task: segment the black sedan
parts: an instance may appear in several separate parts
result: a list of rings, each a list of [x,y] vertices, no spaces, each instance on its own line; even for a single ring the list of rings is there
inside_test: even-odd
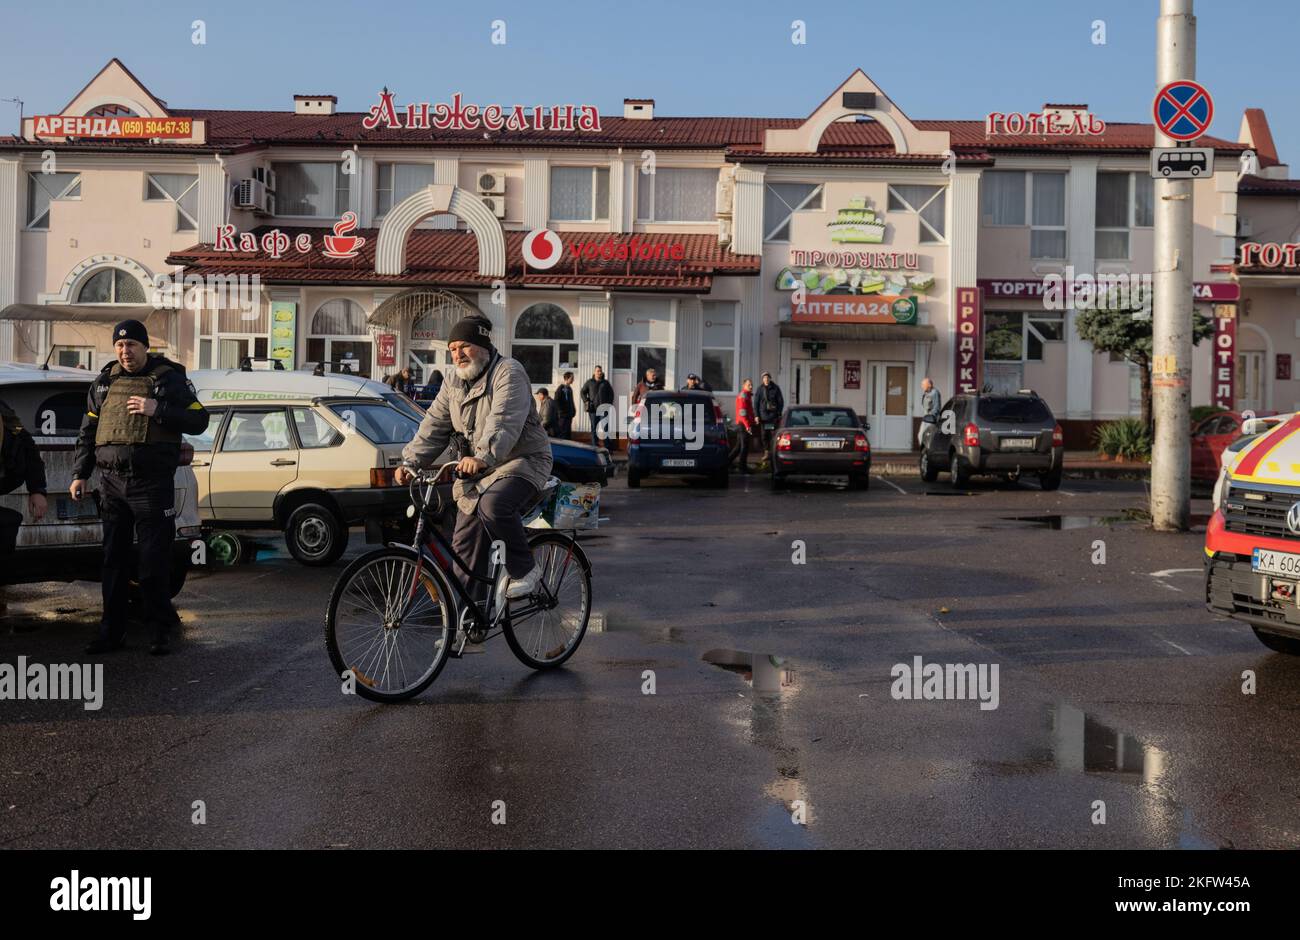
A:
[[[790,476],[847,476],[850,489],[868,489],[871,454],[866,432],[870,426],[849,407],[832,405],[798,405],[787,408],[779,427],[773,435],[770,457],[772,487],[776,489],[783,487]]]

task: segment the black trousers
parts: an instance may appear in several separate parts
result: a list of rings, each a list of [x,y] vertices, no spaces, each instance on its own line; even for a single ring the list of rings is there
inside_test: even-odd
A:
[[[100,628],[101,638],[119,642],[125,636],[129,583],[133,573],[137,578],[144,603],[144,618],[155,638],[164,637],[169,629],[178,624],[178,617],[171,601],[171,556],[175,535],[174,478],[126,476],[104,470],[101,474],[100,507],[103,524],[104,560],[102,574],[103,610]],[[138,558],[137,546],[133,546],[133,537],[138,540]]]
[[[471,565],[472,573],[485,578],[490,571],[492,541],[499,539],[504,543],[505,565],[511,578],[521,578],[533,568],[534,561],[521,516],[522,510],[538,496],[538,488],[521,477],[506,477],[495,482],[481,495],[473,513],[458,513],[451,546],[463,561]],[[481,600],[487,596],[487,587],[472,581],[457,569],[470,596]]]

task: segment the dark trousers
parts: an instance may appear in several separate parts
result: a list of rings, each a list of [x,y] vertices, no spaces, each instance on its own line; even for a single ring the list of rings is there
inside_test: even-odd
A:
[[[750,435],[743,426],[738,426],[737,431],[737,454],[741,473],[746,475],[749,471],[748,464],[748,458],[750,443]]]
[[[558,420],[559,427],[557,436],[565,440],[571,439],[573,416],[561,416]]]
[[[101,474],[100,508],[103,525],[104,560],[102,574],[103,610],[99,637],[118,642],[125,636],[129,585],[132,574],[136,575],[144,604],[144,619],[158,640],[179,621],[171,600],[171,553],[175,537],[174,478],[145,478],[121,475],[106,471]],[[133,537],[138,540],[138,546],[133,546]],[[133,565],[133,553],[139,556]]]
[[[534,561],[521,518],[522,510],[538,496],[538,488],[520,477],[506,477],[495,482],[480,496],[473,514],[458,513],[451,546],[462,560],[470,564],[474,575],[485,578],[491,570],[491,551],[493,540],[504,542],[506,570],[512,578],[521,578],[533,568]],[[486,597],[487,587],[472,581],[457,569],[470,596],[480,600]]]
[[[600,416],[595,412],[588,412],[591,429],[593,447],[608,447],[608,436],[607,432],[602,434],[599,429],[600,425]]]

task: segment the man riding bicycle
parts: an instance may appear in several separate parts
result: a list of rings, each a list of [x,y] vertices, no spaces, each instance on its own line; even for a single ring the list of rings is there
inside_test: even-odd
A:
[[[473,565],[472,574],[484,578],[489,570],[493,540],[504,543],[505,567],[510,579],[504,595],[509,601],[526,597],[536,588],[540,573],[529,547],[522,519],[523,510],[535,501],[550,475],[552,460],[549,440],[534,409],[531,383],[522,363],[500,354],[491,344],[489,320],[481,316],[468,316],[450,330],[448,348],[455,374],[446,378],[413,439],[402,451],[405,464],[422,469],[431,467],[457,432],[466,439],[468,452],[455,465],[461,477],[452,488],[458,511],[452,542],[454,551]],[[396,483],[406,484],[414,475],[404,465],[395,472]],[[477,596],[474,584],[464,572],[459,572],[466,589]]]

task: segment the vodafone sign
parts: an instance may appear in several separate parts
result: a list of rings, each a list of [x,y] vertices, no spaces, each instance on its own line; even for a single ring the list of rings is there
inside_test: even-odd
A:
[[[528,266],[537,270],[546,270],[552,268],[561,260],[563,248],[559,235],[548,229],[538,229],[527,233],[522,244],[522,251],[524,259]]]

